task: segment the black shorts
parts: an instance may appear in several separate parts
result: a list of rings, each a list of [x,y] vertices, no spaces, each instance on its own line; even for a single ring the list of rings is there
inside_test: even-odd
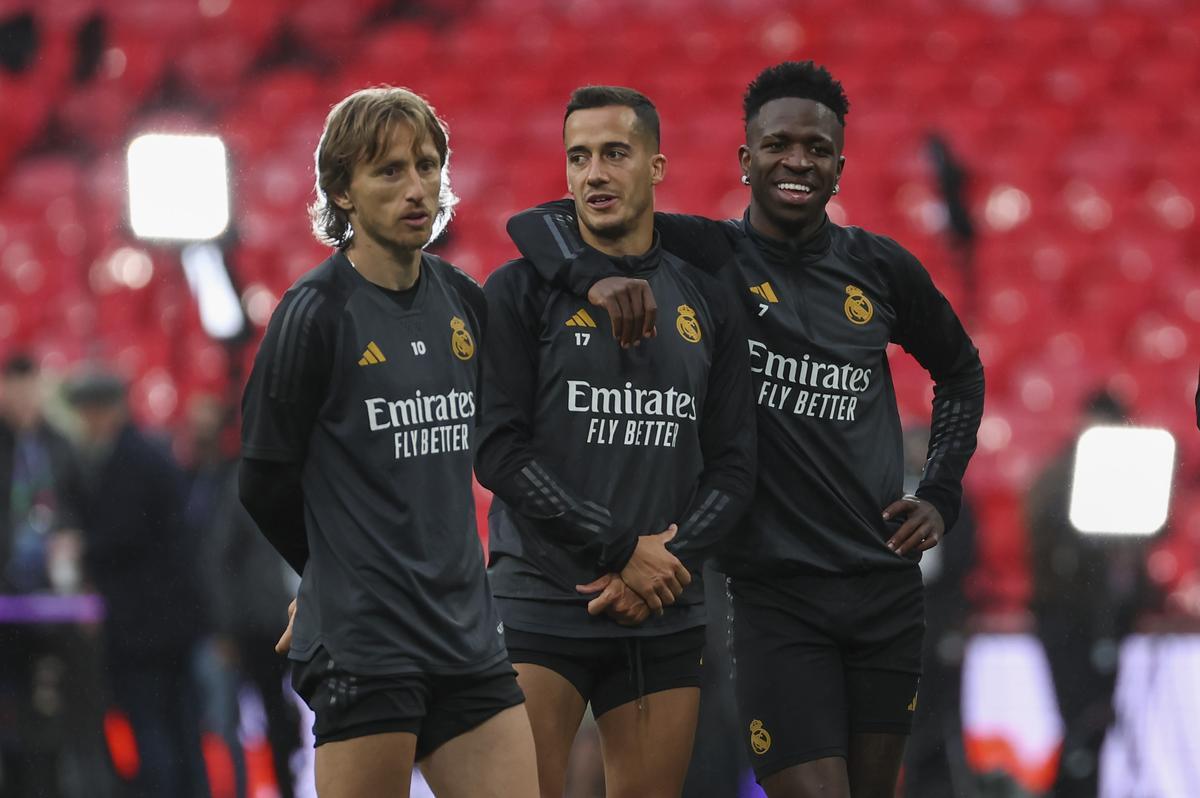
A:
[[[505,660],[477,673],[458,675],[402,674],[391,676],[357,676],[338,667],[323,646],[308,662],[293,662],[292,685],[316,715],[313,730],[316,745],[384,733],[407,732],[417,736],[416,759],[420,760],[448,741],[476,727],[505,709],[523,703],[524,699],[509,661]]]
[[[598,717],[615,708],[648,694],[679,688],[701,686],[705,627],[698,627],[656,637],[604,638],[572,638],[528,632],[506,627],[505,634],[511,662],[541,665],[565,677],[592,707],[593,716]]]
[[[739,717],[758,780],[794,765],[824,757],[847,755],[850,733],[908,734],[911,730],[920,673],[924,620],[923,584],[918,567],[848,576],[814,575],[729,580],[733,666]]]

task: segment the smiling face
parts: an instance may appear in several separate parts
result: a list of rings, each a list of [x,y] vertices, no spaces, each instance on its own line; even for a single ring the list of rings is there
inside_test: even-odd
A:
[[[331,199],[347,213],[354,235],[351,241],[351,251],[363,246],[380,248],[401,257],[418,252],[430,239],[437,210],[441,180],[441,158],[432,138],[429,134],[417,136],[409,123],[401,121],[394,124],[388,133],[388,141],[374,160],[360,160],[353,167],[349,188]]]
[[[842,155],[844,132],[833,111],[821,103],[807,99],[784,97],[765,103],[747,127],[747,144],[739,149],[741,166],[751,185],[751,223],[766,235],[780,239],[807,239],[819,228],[824,219],[826,206],[840,177],[844,162]]]
[[[653,229],[653,187],[663,180],[667,158],[658,152],[653,137],[640,126],[634,109],[626,106],[605,106],[574,111],[567,117],[564,127],[568,183],[575,201],[577,214],[585,240],[606,251],[615,243],[643,229]]]

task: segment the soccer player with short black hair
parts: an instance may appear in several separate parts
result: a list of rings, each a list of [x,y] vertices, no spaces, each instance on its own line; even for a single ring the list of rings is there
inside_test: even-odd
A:
[[[736,531],[739,544],[722,555],[721,565],[729,577],[736,690],[745,742],[758,779],[772,798],[815,795],[891,798],[916,702],[923,628],[923,587],[917,562],[920,552],[936,545],[959,514],[963,475],[974,448],[983,405],[983,371],[977,352],[952,309],[916,258],[889,238],[832,223],[824,211],[843,172],[844,126],[849,104],[840,84],[813,62],[786,62],[765,70],[749,85],[744,102],[746,143],[738,150],[744,181],[752,191],[744,218],[722,222],[687,216],[655,214],[664,247],[718,276],[744,311],[758,410],[759,479],[750,510]],[[569,204],[554,203],[514,217],[508,228],[524,254],[555,283],[608,309],[614,333],[627,343],[651,335],[655,327],[653,287],[618,272],[576,235]],[[904,347],[931,373],[935,386],[928,462],[916,495],[903,495],[901,428],[886,354],[890,342]]]
[[[649,99],[629,88],[588,86],[573,93],[563,122],[567,177],[583,237],[612,269],[646,280],[671,316],[670,330],[635,347],[620,347],[599,329],[609,323],[604,311],[546,283],[527,260],[513,261],[498,269],[487,282],[489,322],[477,475],[497,495],[490,514],[491,577],[506,629],[506,641],[526,698],[537,750],[542,798],[562,796],[571,744],[589,702],[602,736],[607,794],[619,798],[678,798],[691,756],[699,702],[705,619],[701,567],[743,511],[753,488],[755,459],[751,383],[740,318],[718,283],[660,246],[653,230],[653,191],[665,174],[657,113]]]
[[[474,280],[422,248],[448,219],[454,200],[448,186],[448,136],[425,100],[404,88],[381,87],[355,92],[332,108],[316,153],[318,199],[313,209],[315,233],[337,250],[288,290],[273,315],[245,391],[240,495],[258,526],[303,578],[288,634],[294,686],[316,714],[316,783],[320,798],[407,797],[414,760],[439,796],[533,797],[537,791],[532,736],[485,573],[474,518],[471,476],[479,386],[480,343],[486,331],[486,302]]]

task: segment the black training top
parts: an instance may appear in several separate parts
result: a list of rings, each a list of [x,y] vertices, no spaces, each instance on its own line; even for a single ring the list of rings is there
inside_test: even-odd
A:
[[[891,341],[903,346],[932,374],[935,384],[929,456],[917,495],[935,505],[950,530],[958,516],[964,471],[974,450],[983,406],[983,372],[978,353],[952,309],[916,258],[889,238],[826,221],[816,238],[799,247],[766,238],[751,227],[747,218],[720,222],[692,216],[655,214],[664,247],[719,277],[744,311],[758,413],[759,480],[751,506],[737,532],[738,545],[722,555],[721,566],[733,576],[805,572],[847,573],[910,567],[917,557],[902,559],[884,545],[900,524],[882,520],[882,509],[902,496],[903,467],[901,427],[886,352]],[[508,230],[519,247],[548,277],[582,295],[598,278],[616,274],[608,260],[579,241],[571,203],[557,201],[512,218]]]
[[[753,489],[755,454],[751,385],[741,323],[717,282],[655,246],[645,257],[608,260],[610,267],[648,280],[665,312],[658,337],[624,351],[609,333],[607,313],[544,282],[527,261],[514,261],[495,271],[486,284],[490,322],[484,362],[484,390],[476,468],[480,482],[497,493],[490,515],[491,580],[506,624],[525,631],[576,637],[656,636],[704,623],[701,563],[740,516]],[[666,613],[631,629],[586,613],[588,598],[575,589],[606,573],[620,571],[631,556],[638,536],[662,532],[673,522],[680,528],[668,547],[693,572],[693,582]]]
[[[343,668],[365,674],[473,672],[502,660],[506,651],[486,576],[474,515],[471,470],[480,358],[478,350],[487,311],[480,287],[468,276],[433,255],[423,253],[419,280],[407,303],[363,278],[340,251],[300,279],[284,296],[270,321],[243,398],[243,457],[302,464],[304,524],[310,554],[304,567],[290,657],[306,661],[323,645]]]

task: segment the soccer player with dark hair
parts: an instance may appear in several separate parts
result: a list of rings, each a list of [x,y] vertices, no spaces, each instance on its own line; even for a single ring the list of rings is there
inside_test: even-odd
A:
[[[755,452],[751,382],[740,317],[718,283],[659,245],[653,227],[653,189],[664,177],[667,159],[660,153],[658,113],[646,97],[627,88],[588,86],[575,91],[567,107],[563,130],[567,177],[582,236],[611,269],[645,280],[671,313],[671,330],[637,347],[621,348],[598,328],[609,323],[602,310],[550,285],[524,260],[510,262],[495,272],[486,284],[489,318],[477,476],[497,495],[490,514],[491,577],[506,629],[506,641],[526,698],[537,750],[542,798],[563,796],[570,747],[589,702],[603,738],[607,796],[630,798],[678,798],[693,750],[706,623],[701,567],[744,510],[753,488]]]
[[[817,795],[891,798],[916,702],[923,628],[923,587],[917,561],[921,552],[938,544],[959,513],[962,478],[974,448],[983,405],[983,370],[976,350],[953,311],[918,260],[891,239],[829,221],[825,204],[840,190],[847,100],[840,84],[813,62],[786,62],[765,70],[749,85],[744,102],[746,143],[738,150],[744,181],[752,192],[744,218],[722,222],[687,216],[655,214],[664,247],[718,277],[743,308],[757,403],[759,478],[750,510],[736,531],[738,545],[723,553],[720,564],[729,577],[735,681],[743,732],[757,776],[771,798]],[[619,271],[578,237],[568,203],[554,203],[514,217],[508,228],[521,250],[555,284],[607,309],[615,332],[626,345],[654,334],[655,287]],[[900,344],[930,372],[935,383],[930,443],[924,475],[914,495],[904,495],[901,430],[887,355],[889,343]]]
[[[322,798],[407,797],[414,760],[439,796],[531,798],[537,793],[532,735],[485,572],[473,507],[471,474],[486,302],[475,281],[422,248],[450,215],[447,133],[429,104],[408,89],[381,87],[356,92],[332,108],[316,152],[318,199],[312,210],[317,237],[337,250],[288,290],[272,317],[243,398],[243,450],[240,495],[258,526],[303,579],[283,647],[290,645],[294,686],[315,713],[317,791]]]

